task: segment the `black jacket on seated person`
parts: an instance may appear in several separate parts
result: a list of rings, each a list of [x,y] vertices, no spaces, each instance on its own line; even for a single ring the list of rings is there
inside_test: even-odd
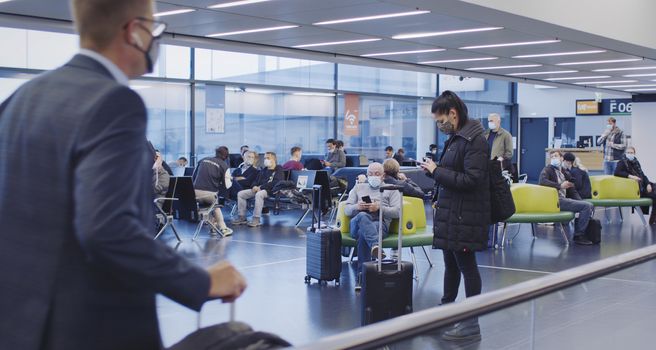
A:
[[[425,194],[419,186],[414,182],[411,179],[401,180],[385,174],[384,181],[385,184],[399,185],[403,186],[403,195],[411,197],[423,198]]]
[[[225,174],[229,167],[225,161],[217,157],[208,157],[201,160],[196,168],[196,172],[194,175],[194,189],[199,190],[222,193],[226,191],[225,184]]]
[[[280,165],[276,165],[276,166],[273,170],[268,168],[263,168],[259,171],[258,176],[252,187],[259,186],[261,190],[266,190],[270,196],[273,188],[279,181],[284,180],[284,171]]]
[[[243,177],[245,178],[237,181],[242,189],[247,189],[251,188],[256,180],[259,173],[258,169],[253,166],[250,166],[244,170],[240,166],[234,170],[232,174],[233,178],[236,177]]]
[[[488,144],[483,135],[484,129],[479,121],[470,119],[461,129],[447,140],[438,166],[432,175],[439,188],[434,219],[434,230],[433,247],[446,250],[459,251],[479,251],[487,249],[488,230],[491,219],[490,214],[489,172],[488,167],[489,159]]]
[[[621,160],[618,161],[616,169],[614,175],[620,177],[627,178],[631,175],[636,176],[642,179],[639,183],[640,190],[641,194],[647,193],[646,186],[651,183],[648,178],[644,173],[641,168],[640,162],[636,159],[632,161],[628,160],[624,155]]]
[[[591,184],[589,174],[585,171],[577,167],[572,167],[569,171],[576,189],[582,199],[588,199],[592,198],[591,195]]]
[[[563,173],[565,180],[574,183],[573,179],[571,175],[567,170],[548,165],[542,171],[540,175],[539,181],[539,185],[544,186],[555,188],[558,192],[561,189],[558,177],[556,171],[560,171]],[[583,200],[574,186],[566,190],[566,198],[577,200]]]

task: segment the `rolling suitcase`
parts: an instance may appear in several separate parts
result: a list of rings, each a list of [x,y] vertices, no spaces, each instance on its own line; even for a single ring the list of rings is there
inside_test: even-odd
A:
[[[313,191],[312,226],[308,228],[306,254],[306,270],[305,283],[310,283],[311,279],[315,279],[321,282],[335,281],[335,285],[339,285],[342,266],[341,241],[341,232],[338,228],[334,228],[329,226],[321,226],[321,193],[322,189],[320,185],[313,185]]]
[[[382,261],[382,225],[379,230],[379,246],[377,262],[363,262],[362,275],[362,325],[366,325],[412,312],[413,278],[413,263],[402,261],[402,225],[399,225],[398,256],[398,261],[388,260]],[[402,186],[385,186],[380,187],[381,192],[388,190],[397,190],[402,193]],[[382,224],[382,211],[379,210],[379,219]],[[403,209],[401,204],[400,215],[401,219]]]

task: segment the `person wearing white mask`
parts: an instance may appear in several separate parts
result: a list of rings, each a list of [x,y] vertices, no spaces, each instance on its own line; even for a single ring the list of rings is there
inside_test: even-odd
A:
[[[284,173],[282,167],[277,164],[277,158],[275,152],[265,152],[264,168],[260,170],[258,176],[251,189],[242,190],[238,194],[238,211],[239,215],[238,219],[232,222],[233,225],[241,225],[246,224],[250,227],[256,227],[261,225],[260,219],[265,200],[271,192],[273,188],[279,181],[284,180]],[[248,200],[255,198],[255,203],[253,213],[253,219],[248,223],[246,219],[247,204]]]
[[[637,181],[640,191],[640,196],[643,198],[648,198],[652,199],[652,211],[649,220],[649,224],[652,225],[656,224],[656,213],[654,210],[654,205],[656,205],[656,197],[655,186],[644,173],[641,167],[640,163],[636,157],[636,149],[632,146],[628,146],[622,160],[619,161],[614,174],[615,176],[627,178]],[[649,214],[649,207],[642,207],[643,214]]]
[[[604,173],[607,175],[613,175],[617,166],[619,160],[621,160],[627,145],[626,137],[622,130],[616,125],[616,119],[613,117],[608,117],[606,128],[600,137],[597,141],[597,145],[603,146],[604,152]]]
[[[360,265],[378,255],[378,233],[382,223],[383,237],[387,236],[391,220],[399,217],[401,201],[401,194],[397,191],[388,191],[380,192],[379,188],[383,183],[384,169],[382,164],[375,162],[369,165],[367,171],[367,183],[357,183],[350,192],[344,208],[344,214],[351,218],[350,225],[350,234],[358,243],[358,260]],[[379,210],[383,210],[383,223],[379,222]]]
[[[256,152],[250,151],[245,151],[242,156],[243,161],[232,173],[232,178],[233,184],[229,191],[228,197],[231,199],[236,200],[239,191],[246,189],[251,189],[258,175],[258,170],[256,167],[258,156]]]
[[[587,239],[585,234],[594,206],[590,203],[582,199],[576,189],[569,171],[562,167],[563,159],[560,152],[555,150],[550,152],[550,164],[543,169],[540,175],[539,182],[540,185],[555,188],[558,192],[560,209],[563,211],[569,211],[580,214],[578,218],[575,222],[575,230],[573,240],[576,244],[583,245],[590,245],[593,243]]]
[[[484,133],[487,140],[490,151],[490,159],[494,159],[497,158],[502,164],[502,170],[511,170],[513,153],[512,135],[506,130],[501,127],[501,118],[499,114],[495,113],[491,113],[488,117],[488,130]]]

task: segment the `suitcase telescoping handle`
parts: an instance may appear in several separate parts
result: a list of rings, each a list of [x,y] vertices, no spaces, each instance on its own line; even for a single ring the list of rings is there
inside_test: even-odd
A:
[[[313,185],[312,190],[312,227],[310,231],[315,232],[322,227],[320,223],[321,217],[321,199],[322,185]],[[317,221],[317,225],[315,228],[315,215]],[[318,214],[316,206],[318,203]]]
[[[382,202],[382,193],[385,191],[399,191],[400,197],[400,206],[398,234],[398,245],[397,249],[398,254],[397,263],[397,270],[401,272],[402,250],[402,232],[403,198],[403,186],[397,185],[382,185],[379,189],[381,193],[381,204]],[[379,208],[379,237],[378,262],[378,271],[382,271],[382,257],[383,237],[382,237],[383,219],[382,208]]]

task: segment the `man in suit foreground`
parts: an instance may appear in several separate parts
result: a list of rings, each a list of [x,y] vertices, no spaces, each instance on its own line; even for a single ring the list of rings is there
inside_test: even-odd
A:
[[[165,24],[152,20],[153,0],[72,0],[75,25],[80,35],[80,53],[64,66],[28,82],[0,105],[0,259],[0,349],[157,349],[161,347],[154,296],[159,293],[197,311],[208,298],[220,298],[228,301],[240,297],[247,284],[238,271],[226,261],[204,270],[188,262],[162,243],[153,240],[151,170],[153,156],[148,153],[145,135],[147,117],[143,101],[128,85],[128,78],[135,78],[151,70],[157,55],[157,38],[165,30]]]

